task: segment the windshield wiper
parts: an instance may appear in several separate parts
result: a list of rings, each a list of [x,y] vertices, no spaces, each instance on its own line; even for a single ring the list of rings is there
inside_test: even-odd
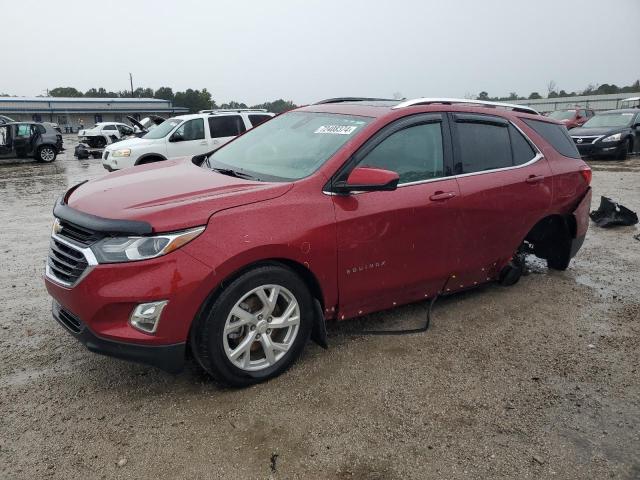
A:
[[[230,176],[238,178],[253,180],[259,181],[259,178],[253,176],[244,172],[238,171],[232,169],[226,168],[211,167],[211,169],[221,174]]]

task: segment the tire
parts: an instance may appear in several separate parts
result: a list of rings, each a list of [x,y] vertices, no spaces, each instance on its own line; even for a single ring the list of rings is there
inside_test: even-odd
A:
[[[618,160],[624,160],[626,159],[628,154],[632,152],[633,148],[633,144],[631,139],[626,139],[628,140],[625,140],[624,144],[619,151],[616,156],[617,161]]]
[[[563,234],[557,236],[557,243],[553,246],[547,259],[547,265],[549,269],[563,271],[567,269],[570,263],[571,257],[571,240],[567,234]]]
[[[204,310],[194,325],[191,337],[191,346],[200,365],[215,379],[236,387],[244,387],[276,377],[286,371],[300,355],[310,336],[314,319],[313,299],[303,280],[291,270],[277,264],[257,267],[241,275],[222,290],[211,306]]]
[[[95,147],[93,148],[103,148],[106,146],[107,142],[105,138],[103,137],[96,137],[93,141],[93,143]]]
[[[56,160],[57,153],[54,147],[47,145],[45,145],[38,148],[36,155],[37,160],[44,163],[50,163]]]

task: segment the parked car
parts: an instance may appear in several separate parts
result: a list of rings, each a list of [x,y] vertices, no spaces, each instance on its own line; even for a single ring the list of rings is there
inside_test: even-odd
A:
[[[52,122],[41,122],[44,124],[50,125],[51,127],[59,133],[62,134],[62,131],[58,123]]]
[[[133,135],[137,137],[141,137],[164,122],[167,119],[154,115],[150,115],[152,116],[146,117],[139,121],[131,115],[126,117],[134,127],[134,131]]]
[[[133,135],[134,131],[133,127],[120,122],[101,122],[89,129],[82,129],[78,131],[78,138],[80,143],[85,143],[92,148],[103,148],[108,144],[115,142],[125,136]]]
[[[62,136],[55,131],[52,127],[46,124],[31,122],[14,122],[0,125],[0,159],[11,158],[21,158],[32,157],[42,162],[53,162],[62,146]]]
[[[591,170],[581,159],[564,126],[523,106],[466,100],[421,98],[407,101],[326,101],[285,113],[236,138],[212,154],[166,161],[109,175],[73,187],[57,201],[45,282],[54,302],[53,313],[58,322],[94,352],[155,365],[169,371],[181,370],[187,345],[203,368],[220,380],[240,387],[279,375],[297,358],[310,336],[323,344],[324,320],[341,320],[514,277],[514,255],[526,248],[558,270],[566,269],[584,240],[588,224]],[[201,116],[167,120],[174,128]]]
[[[596,114],[593,110],[581,108],[574,108],[572,109],[558,110],[550,112],[547,116],[550,118],[563,122],[568,129],[572,129],[581,126]]]
[[[12,123],[16,121],[11,118],[6,116],[0,115],[0,126],[1,124]]]
[[[619,109],[599,113],[580,128],[572,129],[570,133],[581,155],[588,156],[612,157],[623,160],[631,153],[640,151],[640,109]]]
[[[103,153],[103,165],[109,172],[133,166],[161,161],[174,157],[198,155],[213,151],[254,126],[274,116],[272,113],[247,109],[239,111],[218,111],[210,113],[176,116],[167,120],[140,138],[132,138],[107,147]]]

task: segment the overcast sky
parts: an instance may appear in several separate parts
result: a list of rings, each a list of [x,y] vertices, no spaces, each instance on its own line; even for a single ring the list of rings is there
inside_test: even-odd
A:
[[[640,77],[640,0],[344,0],[196,1],[190,0],[78,1],[1,0],[0,30],[5,41],[0,63],[0,92],[24,96],[43,94],[47,88],[70,85],[83,91],[96,86],[115,91],[129,88],[128,72],[134,73],[134,87],[208,88],[217,102],[235,100],[253,104],[284,97],[300,104],[328,97],[351,95],[389,97],[398,92],[407,97],[428,96],[462,96],[486,90],[492,97],[514,91],[524,96],[535,90],[546,96],[546,84],[553,79],[560,90],[579,90],[591,83],[630,84]]]

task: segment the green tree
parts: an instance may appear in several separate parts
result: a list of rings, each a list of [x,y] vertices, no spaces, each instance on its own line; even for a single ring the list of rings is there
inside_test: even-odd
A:
[[[289,100],[278,99],[271,102],[266,102],[262,104],[252,106],[251,108],[261,108],[273,113],[279,114],[299,107],[296,104]]]
[[[166,100],[173,101],[175,96],[171,87],[159,87],[155,92],[153,96],[153,98]]]
[[[224,109],[241,109],[248,108],[246,104],[234,101],[230,101],[230,102],[222,104],[221,104],[219,108]]]
[[[213,102],[210,94],[205,87],[202,91],[198,90],[188,89],[184,92],[176,92],[174,99],[174,106],[186,107],[191,113],[196,113],[200,110],[211,109]]]
[[[477,98],[477,100],[485,100],[483,101],[489,100],[489,96],[487,92],[485,91],[481,91],[483,92],[480,92]]]
[[[82,97],[83,93],[72,87],[57,87],[49,90],[49,95],[53,97]]]
[[[119,96],[117,92],[111,92],[101,87],[97,89],[96,88],[92,88],[86,91],[84,95],[85,97],[96,98],[116,98]]]
[[[529,95],[528,99],[540,99],[542,98],[540,94],[537,92],[533,92]]]

